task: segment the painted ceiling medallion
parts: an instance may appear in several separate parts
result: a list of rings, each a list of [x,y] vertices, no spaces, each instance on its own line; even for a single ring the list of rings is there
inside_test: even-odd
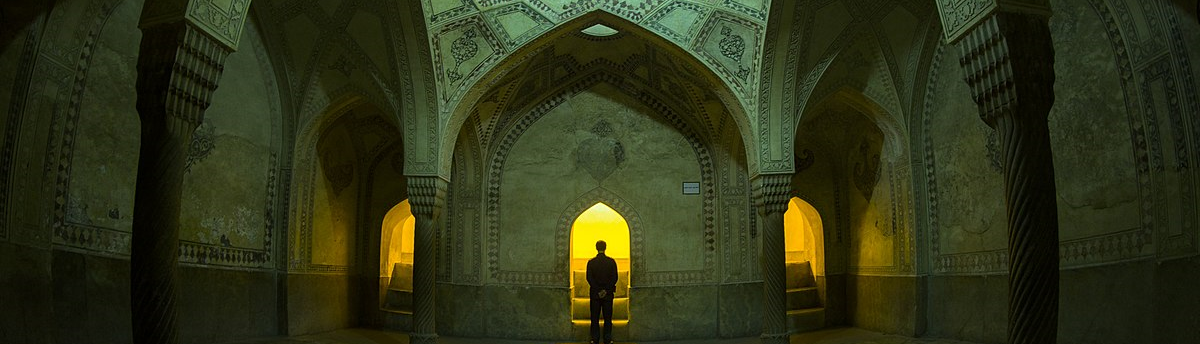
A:
[[[602,24],[596,24],[582,30],[581,31],[582,33],[593,36],[598,37],[605,37],[614,35],[620,32],[617,30]]]

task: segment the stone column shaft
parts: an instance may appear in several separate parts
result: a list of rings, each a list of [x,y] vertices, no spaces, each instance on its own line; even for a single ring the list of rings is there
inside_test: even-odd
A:
[[[229,51],[189,25],[180,23],[144,29],[138,60],[137,107],[141,123],[141,138],[135,198],[130,261],[133,342],[137,344],[178,343],[178,333],[176,305],[179,225],[183,174],[193,132],[202,119],[223,68],[224,60]]]
[[[779,174],[775,175],[759,175],[752,179],[756,209],[761,219],[762,227],[763,245],[761,257],[764,298],[761,342],[765,344],[785,344],[789,342],[786,308],[786,275],[784,225],[783,214],[787,210],[788,194],[790,189],[791,175]]]
[[[413,327],[410,336],[410,342],[416,344],[428,344],[437,343],[435,308],[435,290],[437,246],[435,240],[436,222],[445,204],[445,196],[448,183],[443,178],[433,176],[408,177],[408,188],[411,210],[415,218],[414,239],[413,293],[414,300]]]
[[[961,62],[982,118],[987,124],[998,131],[1001,146],[1009,233],[1008,247],[1009,271],[1008,344],[1056,343],[1057,332],[1059,287],[1059,252],[1056,192],[1047,118],[1054,101],[1054,53],[1046,17],[1008,12],[1000,12],[992,15],[966,35],[960,45],[963,53]]]

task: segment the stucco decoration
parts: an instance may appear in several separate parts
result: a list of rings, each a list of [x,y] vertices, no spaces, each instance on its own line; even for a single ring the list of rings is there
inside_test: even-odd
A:
[[[743,94],[752,93],[755,89],[753,84],[755,80],[751,78],[753,72],[758,69],[760,49],[753,49],[762,45],[763,28],[758,23],[735,16],[726,15],[722,12],[715,12],[704,25],[694,44],[693,49],[697,50],[701,60],[716,67],[717,75],[727,75],[728,80],[733,81],[732,86],[738,93]]]
[[[1178,13],[1162,13],[1163,8],[1132,1],[1102,2],[1053,1],[1057,10],[1050,23],[1057,56],[1090,56],[1085,65],[1076,60],[1056,60],[1055,104],[1048,119],[1054,158],[1059,201],[1061,267],[1072,268],[1151,258],[1165,259],[1196,254],[1195,180],[1180,176],[1196,173],[1190,167],[1196,153],[1179,135],[1195,128],[1185,117],[1198,102],[1182,94],[1195,94],[1195,76],[1182,43],[1174,43],[1183,36]],[[990,132],[974,115],[962,120],[949,118],[950,114],[975,113],[965,86],[939,82],[938,90],[928,93],[933,100],[924,115],[925,175],[929,195],[932,272],[943,274],[999,273],[1007,270],[1004,207],[996,200],[970,196],[1001,193],[1003,184],[994,171],[986,143]],[[945,49],[932,79],[961,78],[955,49]],[[970,210],[960,206],[963,201],[975,204]],[[933,164],[949,159],[957,165]],[[1104,31],[1105,35],[1088,35],[1084,33]],[[944,133],[930,138],[931,132]]]
[[[998,10],[1036,14],[1046,16],[1050,16],[1050,5],[1048,0],[937,0],[938,5],[946,40],[950,42],[956,42],[983,20]]]
[[[709,186],[703,188],[704,198],[713,198],[711,157],[698,136],[682,137],[692,129],[671,127],[684,124],[664,118],[656,120],[654,111],[608,85],[586,79],[566,93],[554,97],[554,102],[539,106],[508,130],[504,140],[512,145],[502,145],[490,168],[488,202],[498,209],[488,212],[493,224],[489,232],[489,256],[493,278],[508,283],[553,284],[557,281],[566,282],[541,258],[569,245],[540,241],[538,233],[543,231],[537,216],[518,216],[524,208],[539,208],[568,203],[560,197],[573,198],[577,188],[593,185],[613,190],[635,208],[645,208],[657,203],[655,215],[643,218],[654,231],[646,233],[652,240],[631,243],[634,248],[649,246],[640,281],[649,285],[660,283],[700,282],[712,277],[713,250],[705,248],[706,237],[715,235],[711,221],[690,221],[712,212],[711,203],[699,198],[682,197],[676,192],[680,181],[696,179]],[[599,157],[580,157],[593,143],[605,146],[603,136],[594,134],[572,145],[553,141],[586,133],[599,122],[577,128],[571,136],[545,135],[547,130],[555,131],[572,122],[597,117],[617,123],[620,131],[630,142],[618,154],[628,155],[629,163],[616,164],[616,152],[609,150]],[[563,155],[576,155],[576,159],[604,159],[614,163],[599,171],[586,164],[575,164]],[[649,145],[644,137],[659,137],[674,129],[684,132],[665,136],[676,138]],[[524,192],[535,180],[539,187],[561,192],[536,194]],[[678,199],[667,209],[658,199],[667,195]],[[612,178],[594,179],[597,172],[613,174]],[[541,270],[550,273],[542,278]],[[635,253],[634,262],[642,257]]]
[[[886,111],[860,93],[844,89],[819,103],[805,117],[797,133],[797,149],[827,159],[813,158],[809,168],[796,171],[793,188],[807,195],[805,199],[823,212],[828,270],[890,275],[909,273],[916,270],[913,218],[911,176],[907,167],[909,161],[906,134]]]
[[[452,207],[447,233],[457,233],[440,246],[453,250],[445,254],[461,272],[447,281],[505,285],[557,286],[566,283],[552,261],[537,258],[557,254],[556,238],[539,234],[559,219],[516,215],[526,213],[529,208],[562,208],[586,191],[599,187],[616,197],[586,198],[579,212],[599,201],[615,201],[639,214],[649,203],[660,209],[662,201],[647,201],[646,197],[679,197],[694,210],[704,210],[693,218],[662,222],[667,217],[687,212],[664,209],[638,217],[646,229],[644,243],[644,274],[635,271],[640,286],[752,281],[757,275],[757,243],[751,226],[743,132],[711,85],[715,78],[707,77],[695,62],[681,59],[623,26],[614,24],[618,34],[599,37],[571,30],[498,77],[467,114],[455,146],[455,181],[447,199],[464,207]],[[701,196],[681,195],[673,170],[684,167],[693,168],[702,190]],[[536,184],[536,188],[559,191],[534,195],[523,191]],[[647,138],[661,136],[674,138],[649,146]],[[594,22],[580,22],[579,27],[590,27]],[[555,177],[534,178],[548,172]],[[667,154],[661,150],[684,150]]]
[[[745,108],[754,108],[757,101],[757,83],[767,10],[771,2],[764,0],[727,0],[708,3],[701,3],[677,0],[557,0],[497,1],[423,0],[422,4],[434,47],[433,60],[438,72],[437,85],[443,132],[453,132],[458,125],[458,109],[472,102],[477,84],[493,82],[495,78],[483,76],[496,68],[504,69],[500,62],[511,57],[523,58],[534,39],[558,31],[566,24],[602,12],[631,22],[681,48],[684,53],[699,58],[703,66],[713,69],[717,78],[734,91],[729,100]],[[454,53],[450,43],[467,33],[472,32],[479,52],[473,59]],[[449,170],[449,150],[443,148],[441,170]],[[726,42],[728,57],[721,52],[722,40]],[[443,144],[447,149],[453,145],[452,141]],[[619,31],[625,29],[610,24]],[[465,27],[475,27],[469,31]]]
[[[304,124],[298,135],[293,168],[296,176],[292,182],[292,203],[288,240],[288,271],[298,272],[345,273],[359,266],[369,255],[361,254],[373,249],[360,246],[379,242],[377,238],[371,240],[369,233],[379,233],[379,217],[399,201],[396,181],[378,181],[378,176],[395,176],[379,170],[404,169],[403,164],[394,160],[404,160],[398,147],[402,135],[380,108],[359,97],[348,97],[339,101],[324,114]]]
[[[236,50],[238,46],[246,20],[251,0],[192,0],[188,1],[155,1],[156,6],[148,8],[142,14],[142,18],[139,26],[146,27],[185,18],[188,22],[200,28],[227,48]]]
[[[487,71],[456,106],[445,124],[447,133],[462,130],[475,110],[499,106],[522,106],[538,100],[539,93],[532,91],[552,85],[552,80],[561,80],[588,67],[605,64],[633,72],[626,77],[647,82],[670,97],[663,97],[663,102],[685,104],[698,101],[704,105],[697,105],[698,127],[716,127],[727,123],[735,125],[743,143],[750,143],[751,130],[736,92],[720,79],[713,71],[678,47],[645,29],[607,12],[601,11],[590,13],[558,27],[523,47],[517,53],[509,53],[506,61]],[[490,146],[491,132],[504,123],[495,122],[500,116],[493,117],[490,112],[481,112],[478,137],[482,146]],[[616,29],[619,33],[602,37],[585,34],[579,31],[597,24]],[[450,157],[455,137],[443,136],[440,157]],[[743,60],[750,64],[751,36],[743,36]],[[640,42],[635,45],[624,45],[619,50],[602,48],[607,44],[627,44],[632,39]],[[520,73],[548,73],[545,79],[520,77]],[[717,42],[712,42],[716,56],[723,58]],[[450,160],[443,159],[441,170],[449,168]],[[553,43],[563,40],[575,42],[569,45]],[[493,89],[503,89],[505,93],[487,92]],[[687,85],[705,85],[700,88],[692,88]]]
[[[468,80],[474,79],[483,72],[481,68],[485,63],[498,61],[504,52],[499,40],[494,36],[494,32],[486,28],[481,16],[477,16],[467,20],[456,22],[454,26],[443,27],[432,39],[431,43],[434,48],[434,54],[447,56],[446,58],[435,60],[435,69],[441,71],[439,79],[448,89],[461,85]]]
[[[38,77],[39,82],[28,85],[34,94],[55,94],[32,98],[42,105],[30,108],[30,115],[41,116],[41,111],[59,107],[69,110],[45,113],[49,130],[46,167],[55,166],[51,185],[57,190],[52,203],[53,244],[60,248],[97,255],[128,256],[135,175],[137,169],[138,135],[139,122],[133,99],[138,43],[127,38],[140,36],[136,25],[141,8],[138,1],[85,1],[55,8],[48,18],[53,18],[52,39],[41,43],[44,53],[36,57],[44,67],[32,71],[43,75],[65,65],[74,65],[73,78]],[[180,260],[184,264],[260,269],[273,267],[271,239],[278,214],[275,196],[278,167],[274,158],[280,153],[284,122],[275,94],[274,68],[268,60],[255,24],[251,23],[245,29],[246,39],[239,41],[243,52],[227,60],[226,69],[231,74],[222,80],[217,94],[235,93],[252,98],[217,97],[209,110],[183,188],[188,197],[182,198]],[[233,192],[187,192],[194,184],[219,184],[237,189]],[[74,49],[76,56],[63,55]],[[33,128],[43,124],[28,122]],[[245,159],[254,163],[234,163]]]
[[[932,46],[922,43],[929,40],[931,28],[927,21],[936,17],[935,7],[923,1],[830,1],[777,3],[772,7],[763,54],[758,107],[757,132],[760,148],[760,171],[792,172],[790,160],[794,131],[773,129],[778,127],[796,128],[799,122],[798,117],[828,95],[847,87],[857,89],[897,118],[898,128],[906,127],[908,113],[914,98],[919,96],[918,85]],[[858,61],[856,67],[848,67]]]
[[[430,58],[429,35],[421,18],[422,10],[415,2],[351,0],[342,1],[304,0],[257,0],[254,7],[256,16],[264,19],[264,26],[274,61],[284,70],[279,74],[289,108],[295,109],[297,123],[306,123],[349,98],[360,97],[383,110],[388,121],[403,129],[406,174],[431,175],[438,173],[437,156],[438,129],[435,73]]]

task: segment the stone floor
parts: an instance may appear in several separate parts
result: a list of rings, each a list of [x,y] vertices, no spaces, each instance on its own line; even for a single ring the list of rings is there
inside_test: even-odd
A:
[[[793,335],[790,342],[794,344],[963,344],[975,344],[968,342],[940,339],[912,338],[894,335],[887,335],[855,328],[839,328]],[[403,333],[369,329],[347,329],[318,334],[294,337],[241,342],[235,344],[409,344],[408,337]],[[558,344],[554,342],[443,337],[438,342],[442,344]],[[755,344],[760,342],[757,337],[731,339],[642,342],[641,343],[676,344]],[[618,344],[626,343],[618,341]]]

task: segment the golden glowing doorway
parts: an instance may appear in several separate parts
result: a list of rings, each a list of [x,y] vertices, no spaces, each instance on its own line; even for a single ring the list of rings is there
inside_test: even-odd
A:
[[[788,307],[787,312],[791,316],[824,312],[823,279],[819,281],[818,277],[824,277],[824,262],[823,229],[820,216],[814,207],[800,198],[792,197],[788,204],[788,209],[784,215],[786,278]]]
[[[380,286],[386,288],[381,295],[381,305],[384,310],[406,313],[411,313],[412,307],[412,286],[415,219],[412,215],[409,200],[404,200],[395,206],[385,215],[382,226],[380,254]]]
[[[590,325],[590,313],[589,286],[586,279],[586,262],[597,255],[595,245],[598,240],[603,240],[607,243],[606,255],[616,260],[618,268],[618,283],[613,305],[613,319],[615,327],[621,327],[628,323],[629,318],[630,252],[630,233],[628,224],[624,217],[604,203],[597,203],[577,217],[571,228],[571,261],[570,265],[572,297],[571,309],[572,321],[577,327]]]

